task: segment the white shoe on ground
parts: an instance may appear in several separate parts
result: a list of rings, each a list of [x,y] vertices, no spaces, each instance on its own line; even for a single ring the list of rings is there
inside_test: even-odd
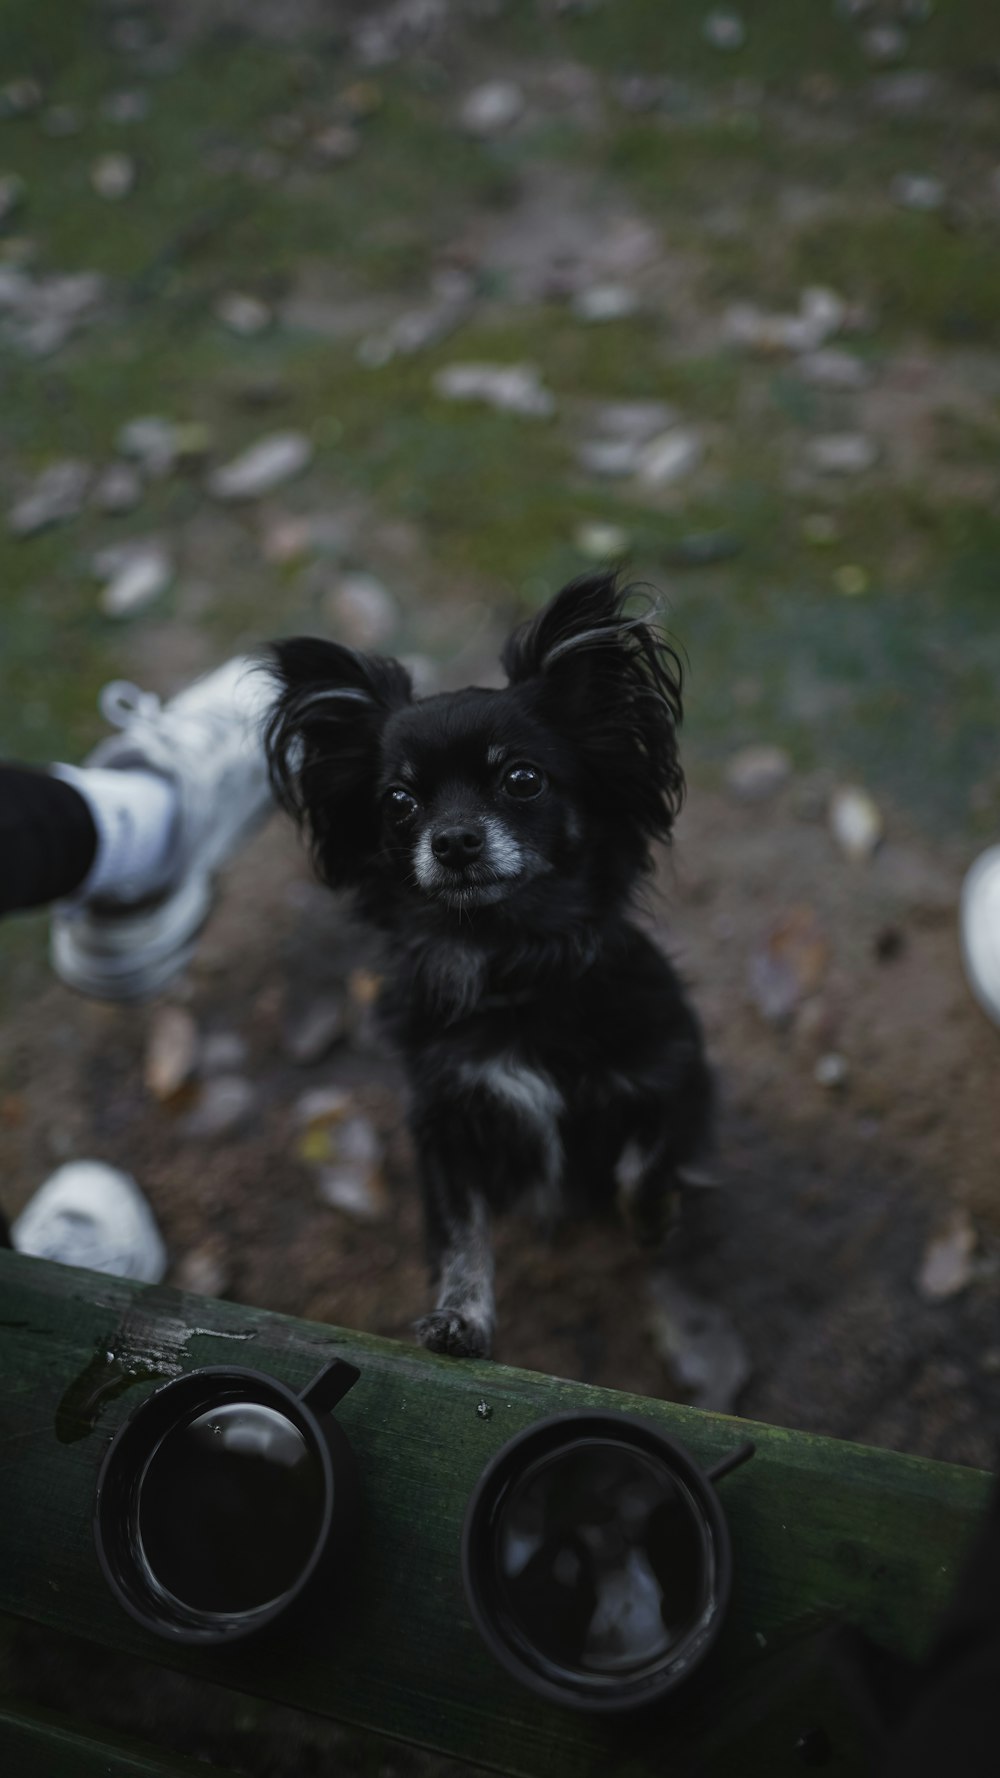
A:
[[[51,960],[56,973],[69,985],[99,999],[126,1000],[157,994],[188,962],[211,905],[213,875],[273,807],[261,734],[274,695],[271,680],[259,662],[240,656],[189,687],[165,704],[123,681],[114,682],[101,693],[101,712],[123,732],[100,743],[83,766],[155,772],[168,780],[176,793],[176,811],[168,848],[166,884],[140,900],[128,892],[115,898],[106,888],[99,897],[61,903],[52,911]]]
[[[160,1282],[167,1269],[167,1252],[147,1201],[130,1175],[97,1161],[77,1161],[62,1166],[42,1185],[13,1224],[10,1233],[12,1245],[19,1253],[147,1283]]]
[[[1000,846],[995,846],[982,853],[967,872],[962,889],[959,921],[964,964],[970,987],[983,1010],[996,1024],[1000,1026]]]

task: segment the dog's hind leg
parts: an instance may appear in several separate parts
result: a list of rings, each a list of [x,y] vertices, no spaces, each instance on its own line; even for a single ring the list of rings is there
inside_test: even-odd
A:
[[[424,1154],[424,1185],[431,1263],[438,1287],[435,1309],[415,1324],[420,1342],[430,1350],[458,1357],[486,1357],[491,1353],[495,1319],[494,1296],[494,1265],[488,1210],[484,1197],[475,1191],[458,1193],[442,1174],[439,1161]]]

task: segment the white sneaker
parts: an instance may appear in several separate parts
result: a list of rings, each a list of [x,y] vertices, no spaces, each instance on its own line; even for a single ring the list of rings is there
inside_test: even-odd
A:
[[[960,908],[960,933],[964,964],[970,986],[983,1011],[1000,1026],[1000,846],[994,846],[982,854],[968,871],[963,884]]]
[[[259,662],[241,656],[192,685],[162,707],[156,697],[122,681],[112,682],[101,694],[101,712],[123,732],[100,743],[85,765],[119,769],[138,768],[162,774],[177,790],[177,807],[166,888],[140,902],[102,898],[61,904],[53,910],[50,960],[64,982],[96,998],[124,1000],[154,995],[188,963],[211,905],[213,874],[273,807],[261,734],[273,697],[272,683]]]
[[[160,1282],[168,1266],[165,1246],[146,1200],[132,1177],[99,1161],[79,1161],[63,1165],[40,1187],[10,1229],[13,1249],[27,1255],[147,1283]]]

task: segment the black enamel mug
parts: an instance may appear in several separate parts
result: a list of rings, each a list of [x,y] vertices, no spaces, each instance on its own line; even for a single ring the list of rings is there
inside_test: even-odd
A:
[[[202,1367],[170,1382],[144,1400],[114,1436],[100,1468],[95,1499],[94,1530],[98,1559],[110,1588],[126,1611],[148,1630],[177,1644],[225,1646],[268,1628],[300,1608],[323,1576],[325,1603],[340,1595],[349,1554],[356,1542],[360,1497],[354,1453],[332,1410],[361,1374],[353,1365],[336,1358],[299,1394],[269,1375],[241,1367]]]
[[[468,1504],[462,1535],[462,1570],[466,1596],[476,1627],[493,1654],[514,1677],[546,1701],[589,1712],[629,1711],[659,1703],[690,1677],[715,1644],[727,1614],[732,1580],[732,1542],[714,1483],[755,1452],[748,1441],[708,1471],[652,1422],[621,1413],[561,1414],[535,1423],[503,1446],[484,1471]]]

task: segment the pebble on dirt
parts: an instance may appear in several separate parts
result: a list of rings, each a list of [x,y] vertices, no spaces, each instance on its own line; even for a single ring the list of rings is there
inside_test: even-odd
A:
[[[236,1133],[248,1123],[258,1104],[259,1095],[252,1081],[238,1075],[219,1075],[208,1080],[202,1088],[197,1103],[181,1124],[182,1132],[187,1137],[216,1140]]]
[[[30,491],[15,503],[8,516],[8,527],[14,536],[29,537],[51,525],[68,521],[76,517],[82,509],[92,478],[90,466],[78,460],[66,459],[49,465],[36,479]]]
[[[588,287],[577,292],[572,299],[571,310],[576,319],[589,323],[600,323],[629,318],[639,310],[639,298],[635,291],[624,285],[607,283]]]
[[[743,748],[732,756],[726,765],[725,776],[726,787],[735,800],[742,802],[757,802],[765,800],[775,794],[790,778],[792,766],[788,753],[778,745],[760,744]]]
[[[172,422],[160,416],[139,416],[121,427],[116,440],[117,449],[125,457],[138,463],[143,473],[153,479],[164,478],[172,472],[177,459],[176,428]]]
[[[298,1066],[310,1066],[324,1059],[335,1046],[345,1038],[347,1030],[344,1005],[341,997],[328,997],[313,1001],[291,1018],[286,1026],[283,1042],[285,1054]]]
[[[465,98],[460,108],[459,116],[462,127],[471,134],[482,137],[498,135],[511,127],[521,115],[524,107],[524,95],[520,87],[512,81],[496,80],[484,84],[472,90]]]
[[[808,441],[805,447],[805,457],[810,468],[821,475],[851,476],[862,474],[874,467],[878,459],[878,449],[873,440],[863,434],[855,433],[832,433],[818,436]]]
[[[861,787],[846,785],[837,788],[831,797],[828,814],[828,820],[830,831],[838,847],[845,856],[856,862],[867,860],[874,852],[884,836],[884,823],[880,810],[868,792]]]
[[[92,491],[92,502],[99,510],[112,515],[130,512],[141,502],[143,486],[140,476],[130,464],[123,462],[112,462],[100,475]]]
[[[610,561],[624,556],[629,549],[629,535],[623,528],[614,524],[595,521],[583,523],[576,528],[573,537],[574,544],[589,560]]]
[[[24,200],[25,194],[24,181],[16,174],[0,175],[0,224],[4,221],[20,207]]]
[[[690,429],[677,428],[651,440],[641,451],[637,465],[637,475],[641,483],[650,488],[666,487],[681,479],[698,466],[703,454],[703,446],[698,434]]]
[[[953,1297],[966,1288],[973,1276],[973,1259],[976,1243],[976,1232],[966,1211],[959,1207],[941,1231],[930,1240],[926,1246],[917,1279],[917,1288],[922,1296],[931,1300],[943,1300]]]
[[[91,183],[95,191],[102,199],[112,202],[120,201],[130,195],[136,183],[137,172],[134,160],[128,155],[121,153],[109,153],[98,158],[91,167]]]
[[[299,475],[312,460],[312,446],[304,434],[295,431],[272,434],[261,440],[229,463],[218,468],[209,476],[208,491],[219,500],[236,502],[253,500]]]
[[[719,9],[706,14],[703,24],[703,34],[706,40],[712,47],[725,52],[736,52],[745,45],[747,36],[746,24],[738,13]]]
[[[501,411],[526,417],[549,418],[555,413],[555,397],[541,382],[537,369],[530,364],[497,365],[482,363],[454,363],[442,368],[433,378],[433,387],[438,395],[447,400],[481,401]]]
[[[239,292],[229,292],[219,296],[213,308],[219,321],[232,332],[243,337],[253,337],[265,331],[271,325],[273,318],[272,311],[262,300],[250,294]]]
[[[114,618],[128,618],[146,609],[167,591],[174,577],[173,562],[164,546],[152,539],[113,547],[98,554],[94,564],[99,572],[111,575],[98,598],[103,615]]]

